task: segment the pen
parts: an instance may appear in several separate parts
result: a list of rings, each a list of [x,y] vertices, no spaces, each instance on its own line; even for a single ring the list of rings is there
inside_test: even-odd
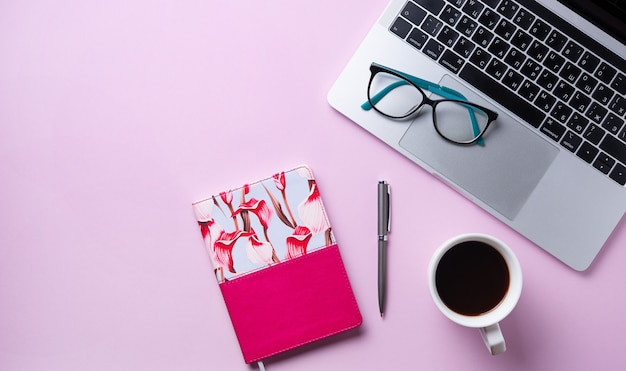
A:
[[[383,317],[384,312],[386,288],[386,260],[387,236],[390,231],[390,196],[389,185],[384,181],[379,181],[378,186],[378,298],[381,317]]]

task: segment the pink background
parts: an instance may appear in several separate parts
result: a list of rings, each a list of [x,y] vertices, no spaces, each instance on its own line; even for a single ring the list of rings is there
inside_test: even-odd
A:
[[[213,193],[306,162],[315,172],[365,322],[360,329],[267,361],[267,370],[605,370],[626,368],[626,322],[624,318],[626,271],[626,226],[622,223],[590,269],[582,274],[569,269],[334,111],[326,102],[327,91],[385,5],[385,0],[264,1],[158,0],[66,1],[5,0],[0,3],[0,370],[256,370],[244,364],[192,213],[191,203]],[[507,242],[519,256],[524,273],[524,287],[518,307],[501,324],[510,350],[496,358],[489,355],[477,331],[455,325],[438,312],[429,295],[426,277],[427,262],[437,246],[450,237],[465,232],[487,232]],[[389,181],[393,191],[392,230],[390,237],[388,311],[383,321],[378,314],[376,287],[376,183],[381,177]]]

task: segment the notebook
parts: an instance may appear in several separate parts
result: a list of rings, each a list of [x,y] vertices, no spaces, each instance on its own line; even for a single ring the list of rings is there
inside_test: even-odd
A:
[[[433,0],[392,0],[388,5],[358,48],[328,94],[329,103],[348,118],[477,204],[571,268],[581,271],[589,267],[622,218],[626,209],[626,96],[626,55],[623,1],[591,1]],[[442,139],[435,130],[430,107],[424,107],[408,119],[394,121],[367,107],[371,64],[378,64],[456,91],[469,101],[499,113],[482,137],[482,145],[458,145]],[[443,99],[431,93],[429,99]],[[612,7],[605,12],[601,6]]]
[[[285,351],[360,326],[362,318],[356,301],[312,171],[306,166],[300,166],[238,188],[225,191],[193,204],[193,209],[236,335],[246,363],[256,362]]]

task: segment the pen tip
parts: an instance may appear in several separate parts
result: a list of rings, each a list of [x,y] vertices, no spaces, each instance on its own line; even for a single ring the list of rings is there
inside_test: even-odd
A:
[[[382,311],[380,314],[381,318],[383,318],[384,317]]]

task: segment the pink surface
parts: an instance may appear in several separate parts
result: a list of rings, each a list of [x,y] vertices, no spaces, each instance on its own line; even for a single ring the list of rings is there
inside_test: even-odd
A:
[[[246,362],[258,361],[293,348],[357,327],[362,323],[362,318],[352,291],[337,245],[332,245],[305,255],[221,284],[220,289],[223,295]]]
[[[251,370],[244,363],[189,204],[218,191],[306,162],[315,172],[364,321],[357,332],[328,339],[266,362],[267,370],[604,370],[625,368],[626,226],[622,222],[591,268],[583,273],[574,272],[332,110],[325,101],[330,86],[385,5],[385,0],[262,1],[41,1],[25,0],[0,3],[0,370]],[[508,351],[493,358],[484,347],[477,330],[458,327],[439,313],[429,296],[426,273],[429,258],[439,244],[455,234],[477,231],[494,235],[514,248],[524,271],[524,288],[517,308],[501,323]],[[376,290],[376,183],[386,178],[393,191],[392,230],[389,246],[389,288],[385,319],[379,317]]]

